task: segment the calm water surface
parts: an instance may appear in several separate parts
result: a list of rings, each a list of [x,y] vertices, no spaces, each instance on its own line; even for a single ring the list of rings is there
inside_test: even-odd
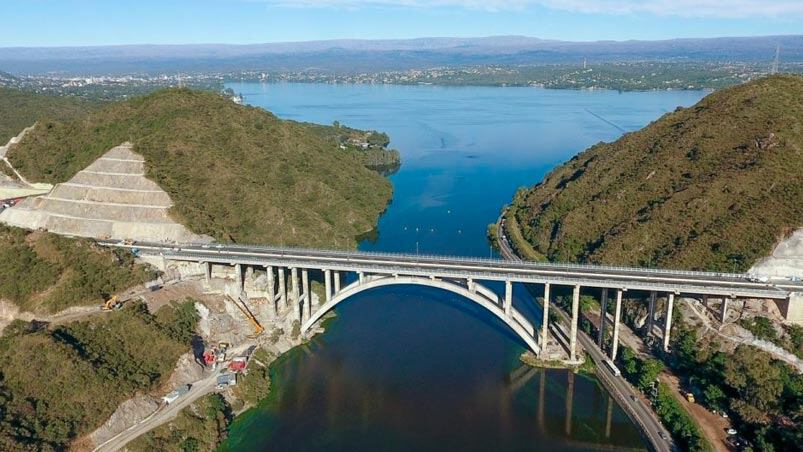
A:
[[[595,379],[559,370],[528,369],[517,360],[524,347],[497,319],[455,295],[432,288],[401,286],[365,292],[341,304],[326,333],[284,357],[275,368],[273,392],[266,402],[235,420],[225,450],[581,450],[645,447],[635,427]],[[689,106],[701,98],[704,92],[618,92],[469,87],[462,88],[348,85],[230,83],[226,85],[243,94],[247,103],[265,108],[284,118],[321,123],[337,121],[352,127],[385,131],[402,155],[402,169],[392,176],[394,199],[379,223],[377,236],[360,244],[360,249],[479,256],[492,254],[484,235],[487,227],[520,186],[532,185],[556,165],[596,142],[614,140],[625,132],[635,130],[679,106]],[[537,324],[540,313],[525,288],[516,286],[513,302]]]

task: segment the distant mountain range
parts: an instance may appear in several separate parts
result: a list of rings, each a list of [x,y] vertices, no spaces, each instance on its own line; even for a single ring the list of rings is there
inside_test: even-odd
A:
[[[577,42],[549,40],[520,36],[507,36],[472,38],[425,38],[402,40],[338,40],[240,45],[210,44],[175,45],[137,45],[74,47],[0,48],[0,69],[15,74],[63,73],[76,75],[200,71],[262,70],[275,71],[316,70],[338,72],[370,72],[446,66],[491,64],[532,65],[578,62],[618,62],[651,60],[769,62],[774,58],[776,46],[780,46],[782,62],[803,62],[803,35],[678,39],[655,41],[611,41]]]

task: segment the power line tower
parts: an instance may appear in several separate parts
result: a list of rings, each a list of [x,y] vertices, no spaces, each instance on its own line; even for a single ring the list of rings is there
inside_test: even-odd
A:
[[[779,50],[780,46],[776,44],[776,50],[774,59],[771,68],[771,74],[773,75],[778,73],[779,67]]]

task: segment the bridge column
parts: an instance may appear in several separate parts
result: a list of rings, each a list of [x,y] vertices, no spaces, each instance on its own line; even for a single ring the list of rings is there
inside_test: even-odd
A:
[[[332,280],[331,270],[325,268],[324,272],[325,286],[325,301],[328,302],[332,299],[332,283],[331,278]]]
[[[287,289],[286,286],[285,269],[282,267],[278,267],[278,275],[279,281],[278,285],[279,291],[279,295],[278,295],[282,302],[285,308],[287,308],[289,304],[288,303]]]
[[[203,262],[204,270],[204,284],[206,288],[210,288],[211,284],[211,263],[207,262]]]
[[[266,270],[268,295],[268,300],[271,306],[272,311],[274,315],[278,314],[277,302],[276,299],[275,286],[274,271],[272,266],[266,266]]]
[[[545,348],[548,341],[548,326],[549,314],[550,292],[550,284],[546,282],[544,289],[543,308],[543,312],[541,330],[541,350],[543,354]]]
[[[335,271],[333,272],[334,286],[334,293],[336,293],[340,292],[341,288],[341,280],[340,273],[339,271]]]
[[[673,293],[669,293],[668,296],[665,321],[665,327],[663,337],[663,343],[664,351],[667,352],[669,351],[669,345],[671,328],[674,298],[675,294]]]
[[[476,292],[476,289],[475,284],[473,278],[468,278],[467,281],[467,288],[469,292],[474,293]]]
[[[244,284],[241,264],[237,263],[236,265],[235,263],[236,282],[238,290],[238,292],[242,292],[244,289]]]
[[[647,331],[646,338],[653,334],[653,324],[654,320],[655,306],[657,295],[656,291],[651,291],[650,294],[648,305]]]
[[[300,302],[300,293],[298,276],[298,272],[297,268],[291,268],[291,274],[292,300],[294,316],[296,320],[300,321],[302,320],[301,315],[302,317]]]
[[[600,322],[598,334],[598,346],[602,351],[604,343],[605,328],[607,321],[607,314],[608,292],[608,288],[603,288],[601,296],[601,303]]]
[[[309,276],[307,269],[302,269],[302,276],[303,298],[303,315],[302,319],[309,319],[311,316],[311,294]]]
[[[622,297],[623,293],[622,289],[617,289],[616,298],[615,311],[614,315],[613,336],[611,354],[611,360],[615,362],[617,354],[618,347],[621,311]]]
[[[723,325],[726,321],[727,319],[727,315],[728,303],[729,299],[726,297],[722,297],[722,302],[720,320]]]
[[[576,350],[577,334],[579,314],[580,285],[574,286],[572,304],[572,316],[570,328],[570,361],[576,361]]]
[[[512,282],[509,280],[505,280],[505,292],[504,307],[504,311],[506,316],[510,317],[511,313],[512,303]]]
[[[363,283],[365,279],[365,275],[364,272],[360,271],[357,272],[358,276],[358,279],[361,284]]]

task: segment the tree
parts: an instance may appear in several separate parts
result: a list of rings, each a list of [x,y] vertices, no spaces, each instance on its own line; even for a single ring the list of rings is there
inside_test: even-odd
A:
[[[644,391],[651,387],[658,375],[664,368],[664,364],[660,361],[656,359],[647,359],[641,363],[639,371],[638,386]]]
[[[765,419],[767,410],[776,407],[783,388],[781,372],[772,362],[770,355],[754,347],[746,345],[739,345],[729,360],[725,362],[724,369],[725,382],[739,394],[741,400],[735,400],[731,406],[748,420],[754,422],[760,419]]]
[[[718,385],[708,383],[703,390],[703,397],[706,404],[710,407],[716,410],[722,410],[724,407],[727,400],[726,395]]]

